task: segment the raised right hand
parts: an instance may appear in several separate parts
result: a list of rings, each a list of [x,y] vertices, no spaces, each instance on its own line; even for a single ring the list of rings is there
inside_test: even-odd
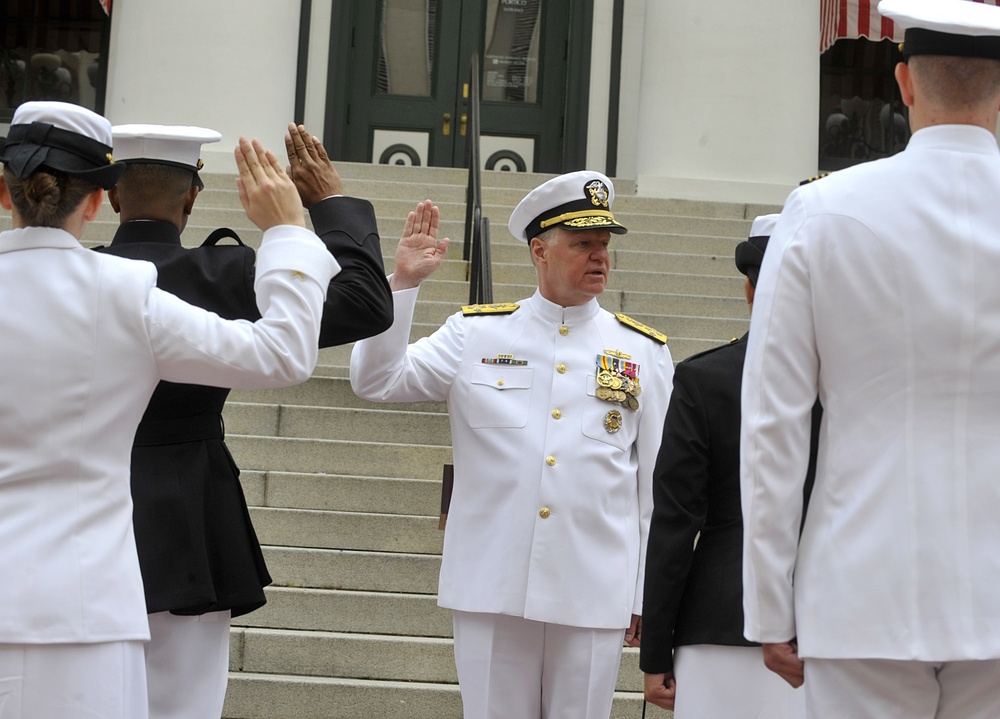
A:
[[[277,160],[273,153],[265,149],[258,140],[249,141],[242,136],[234,153],[239,171],[238,184],[240,199],[249,219],[262,231],[283,224],[305,226],[304,215],[300,199],[294,184]]]
[[[390,287],[394,291],[416,287],[424,280],[434,273],[442,264],[449,239],[437,240],[440,221],[440,211],[429,199],[417,204],[417,207],[408,214],[403,233],[398,243],[395,258],[395,269],[390,281]]]

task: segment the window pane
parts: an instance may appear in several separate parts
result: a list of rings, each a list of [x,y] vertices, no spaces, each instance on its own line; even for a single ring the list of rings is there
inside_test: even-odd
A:
[[[434,61],[434,38],[437,0],[383,0],[381,21],[376,93],[425,97],[430,96],[432,88],[431,74]]]
[[[539,70],[540,22],[542,0],[489,0],[487,4],[487,17],[485,37],[485,52],[483,66],[482,99],[486,101],[502,101],[524,103],[536,103]]]
[[[76,103],[97,111],[102,110],[97,105],[98,88],[103,86],[106,74],[101,64],[102,35],[107,31],[109,23],[97,0],[5,0],[0,16],[0,116],[9,117],[16,106],[27,100],[60,100]]]
[[[896,153],[904,148],[909,138],[909,132],[905,108],[898,96],[893,71],[899,55],[892,41],[875,42],[863,39],[840,39],[821,56],[819,149],[819,170],[832,171]]]

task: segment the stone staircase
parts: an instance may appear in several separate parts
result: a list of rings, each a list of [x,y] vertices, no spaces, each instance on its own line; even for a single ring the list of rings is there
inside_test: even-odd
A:
[[[266,607],[236,620],[231,635],[231,675],[224,716],[229,719],[459,719],[462,711],[452,653],[450,612],[436,606],[436,584],[442,541],[438,520],[442,466],[451,460],[451,438],[445,406],[439,403],[376,405],[355,397],[347,381],[350,346],[324,349],[312,380],[283,390],[234,391],[225,413],[228,442],[238,462],[251,511],[273,579]],[[615,213],[631,232],[612,241],[612,275],[600,303],[611,311],[622,311],[668,334],[674,361],[741,335],[749,325],[740,276],[733,264],[733,247],[746,236],[753,216],[778,209],[770,206],[664,200],[638,197],[631,181],[616,181]],[[461,260],[466,172],[461,170],[379,166],[339,163],[347,193],[374,201],[388,272],[405,216],[418,200],[431,197],[442,210],[442,233],[454,239],[444,266],[421,290],[411,339],[429,334],[468,299],[467,265]],[[520,300],[534,292],[535,279],[526,248],[507,233],[506,218],[525,192],[549,176],[488,173],[484,175],[484,215],[491,219],[495,302]],[[232,175],[204,175],[206,185],[185,232],[185,242],[196,246],[215,226],[235,228],[248,244],[257,245],[261,234],[242,215]],[[637,650],[625,648],[612,717],[642,716],[641,683]],[[118,222],[106,202],[97,221],[86,228],[84,244],[107,244]],[[670,714],[650,706],[645,714],[652,719]],[[0,230],[9,227],[9,215],[0,215]]]

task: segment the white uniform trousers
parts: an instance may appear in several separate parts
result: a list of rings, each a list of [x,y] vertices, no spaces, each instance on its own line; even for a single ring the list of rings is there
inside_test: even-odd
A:
[[[611,630],[582,628],[534,621],[507,615],[453,611],[456,664],[463,704],[463,719],[609,719],[623,648],[624,629]]]
[[[805,684],[808,719],[997,719],[1000,715],[1000,659],[974,661],[931,662],[875,659],[813,659],[805,659]]]
[[[149,614],[151,640],[146,647],[146,665],[149,694],[149,719],[220,719],[228,681],[230,610],[195,616],[180,616],[164,612]]]
[[[0,719],[147,719],[145,669],[143,658],[143,641],[122,641],[88,644],[0,644]]]
[[[795,690],[780,677],[765,667],[762,648],[710,645],[682,645],[675,650],[674,673],[677,687],[674,712],[675,719],[801,719],[805,717],[805,692],[800,688]]]

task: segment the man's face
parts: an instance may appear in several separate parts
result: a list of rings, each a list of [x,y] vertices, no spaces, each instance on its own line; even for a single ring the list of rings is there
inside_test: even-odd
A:
[[[540,292],[545,298],[564,307],[581,305],[604,292],[610,269],[609,245],[611,237],[609,230],[597,229],[574,231],[558,228],[556,237],[546,242],[537,238],[532,240],[532,254],[535,261]]]

